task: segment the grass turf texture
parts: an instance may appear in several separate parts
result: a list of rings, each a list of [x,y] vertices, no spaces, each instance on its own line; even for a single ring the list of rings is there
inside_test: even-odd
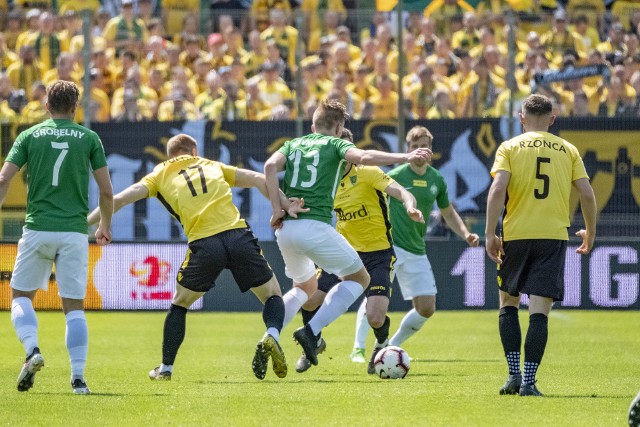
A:
[[[318,366],[301,375],[295,372],[295,362],[301,352],[290,336],[300,322],[299,315],[285,331],[281,339],[290,369],[286,379],[278,380],[270,369],[264,382],[256,379],[250,369],[254,349],[264,330],[260,313],[188,313],[186,338],[178,357],[172,382],[151,382],[146,373],[161,361],[161,335],[165,313],[87,313],[91,338],[86,380],[94,395],[77,397],[70,393],[68,357],[64,345],[64,316],[57,312],[39,312],[40,342],[46,365],[36,377],[35,387],[26,393],[18,393],[15,383],[24,355],[11,327],[9,312],[0,313],[0,337],[4,350],[0,354],[0,423],[6,425],[320,425],[556,425],[626,425],[628,406],[640,387],[639,312],[560,311],[552,313],[548,347],[538,375],[538,385],[546,398],[525,398],[497,395],[507,373],[497,329],[497,311],[470,311],[466,312],[440,312],[403,346],[414,359],[409,374],[405,380],[382,380],[366,374],[366,365],[351,363],[348,357],[353,343],[354,313],[346,314],[323,332],[329,345]],[[392,332],[404,314],[392,312]],[[520,310],[524,340],[528,315]],[[374,338],[369,334],[367,355]]]

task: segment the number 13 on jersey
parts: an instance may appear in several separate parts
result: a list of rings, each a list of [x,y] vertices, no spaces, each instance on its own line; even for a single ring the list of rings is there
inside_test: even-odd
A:
[[[289,155],[289,160],[293,161],[293,174],[290,186],[293,187],[297,187],[300,176],[300,171],[301,163],[305,166],[310,175],[307,180],[303,180],[299,183],[299,187],[305,188],[309,188],[313,186],[317,179],[317,168],[320,158],[319,151],[315,150],[310,151],[303,156],[301,151],[296,150]],[[310,164],[306,164],[310,161]]]

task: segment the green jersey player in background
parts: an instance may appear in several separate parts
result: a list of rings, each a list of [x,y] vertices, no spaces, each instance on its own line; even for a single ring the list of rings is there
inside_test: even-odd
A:
[[[437,290],[432,269],[426,254],[425,242],[426,224],[412,221],[403,205],[394,198],[390,198],[390,215],[394,248],[396,259],[394,270],[404,299],[412,301],[413,307],[405,316],[401,322],[399,328],[389,341],[388,345],[399,346],[407,339],[418,331],[435,312]],[[417,208],[428,218],[435,202],[448,226],[471,246],[475,247],[479,245],[479,235],[469,232],[466,226],[449,201],[446,183],[438,170],[431,166],[429,160],[424,160],[405,165],[400,165],[387,174],[417,199]],[[361,307],[358,312],[356,323],[356,337],[354,349],[351,355],[351,361],[365,363],[364,346],[369,327],[364,316],[365,310]],[[426,127],[416,126],[407,133],[407,142],[408,152],[432,147],[433,136]]]
[[[425,147],[408,153],[389,153],[378,151],[357,149],[353,143],[338,138],[342,133],[347,118],[346,107],[339,102],[324,100],[313,114],[312,134],[288,141],[264,163],[268,194],[272,203],[271,225],[279,228],[276,232],[277,241],[285,263],[285,273],[293,282],[293,288],[284,296],[285,308],[285,318],[283,327],[288,324],[301,307],[317,289],[316,264],[325,271],[341,277],[342,281],[329,292],[319,310],[308,324],[294,332],[294,337],[311,363],[317,366],[316,344],[318,335],[322,329],[344,313],[369,285],[370,277],[357,253],[345,239],[331,225],[335,194],[347,162],[362,165],[384,165],[414,161],[428,161],[431,157],[431,150]],[[287,197],[303,199],[308,212],[298,214],[298,219],[286,218],[279,201],[279,184],[277,173],[285,170],[283,190]]]
[[[18,337],[28,355],[18,378],[17,387],[19,391],[27,391],[33,386],[35,374],[45,365],[38,346],[38,324],[32,302],[38,289],[46,290],[54,261],[59,292],[66,319],[66,342],[71,364],[71,385],[74,394],[90,394],[83,375],[88,351],[88,330],[83,308],[88,274],[88,195],[89,175],[92,170],[100,192],[99,201],[101,219],[95,235],[98,244],[105,245],[111,242],[110,226],[113,209],[112,187],[103,146],[96,133],[73,122],[80,92],[73,82],[56,81],[47,88],[46,107],[52,118],[22,132],[17,138],[0,172],[0,207],[6,196],[11,180],[23,166],[28,165],[28,186],[26,220],[11,281],[12,295],[11,318]]]

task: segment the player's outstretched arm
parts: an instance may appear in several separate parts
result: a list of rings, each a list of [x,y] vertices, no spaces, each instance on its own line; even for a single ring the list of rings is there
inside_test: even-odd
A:
[[[135,183],[113,197],[113,212],[115,213],[123,207],[142,199],[149,197],[149,190],[143,185],[139,183]],[[101,219],[101,213],[99,208],[97,208],[88,215],[88,221],[89,225],[98,223]]]
[[[430,160],[432,156],[432,151],[427,148],[420,148],[409,153],[391,153],[375,150],[363,150],[356,148],[350,148],[345,154],[345,159],[350,162],[358,165],[379,166],[392,165],[390,164],[412,162],[418,160]]]
[[[463,221],[455,209],[451,205],[446,208],[440,210],[443,217],[449,228],[455,232],[459,236],[465,240],[471,247],[477,247],[479,244],[479,236],[474,233],[470,233]]]
[[[255,171],[239,168],[236,170],[235,183],[235,187],[246,188],[256,187],[267,199],[269,199],[269,195],[267,191],[265,175]],[[296,204],[292,206],[293,200],[288,199],[282,191],[278,187],[278,192],[281,209],[283,209],[293,217],[297,217],[297,213],[304,212],[308,212],[309,208],[303,208],[304,204],[304,200],[296,199]]]
[[[18,172],[20,170],[17,165],[11,162],[5,162],[2,167],[0,171],[0,207],[1,207],[6,197],[11,182],[13,178]]]
[[[264,169],[264,174],[266,182],[266,186],[267,196],[271,203],[272,207],[272,213],[270,221],[270,225],[276,229],[281,223],[285,215],[285,211],[283,210],[280,202],[278,172],[283,170],[286,162],[286,158],[281,152],[276,152],[265,162]]]
[[[496,174],[489,190],[487,205],[485,233],[486,239],[485,249],[490,259],[498,264],[502,263],[501,258],[504,253],[501,240],[495,233],[499,217],[504,207],[508,184],[511,176],[510,172],[499,170]]]
[[[597,208],[595,196],[592,188],[587,178],[582,178],[573,182],[573,186],[577,189],[580,197],[581,209],[585,224],[585,229],[577,231],[576,236],[582,237],[583,243],[575,252],[582,254],[588,254],[592,249],[594,244],[596,233],[596,224]]]
[[[423,223],[425,222],[422,212],[417,208],[417,202],[414,196],[397,182],[393,182],[389,184],[385,190],[385,193],[394,198],[402,202],[409,216],[413,221]]]

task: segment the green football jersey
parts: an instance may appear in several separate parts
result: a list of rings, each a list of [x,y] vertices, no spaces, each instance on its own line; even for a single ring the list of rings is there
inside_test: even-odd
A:
[[[287,141],[278,151],[286,157],[285,175],[283,185],[283,191],[287,197],[293,197],[304,198],[305,208],[309,208],[310,212],[297,214],[299,219],[315,219],[331,225],[335,194],[345,168],[345,153],[351,148],[355,148],[354,144],[339,138],[314,133],[303,137]]]
[[[414,195],[417,201],[417,208],[422,211],[424,217],[427,221],[435,201],[440,209],[448,207],[449,203],[447,187],[442,175],[433,167],[428,167],[424,175],[417,175],[408,164],[404,164],[391,170],[388,175]],[[414,254],[421,255],[426,254],[424,237],[426,230],[426,225],[412,220],[408,215],[401,201],[390,197],[390,213],[392,228],[392,234],[394,245]]]
[[[20,133],[5,160],[21,168],[27,163],[27,179],[28,189],[27,198],[26,227],[32,230],[88,233],[87,215],[88,211],[88,189],[90,169],[97,170],[107,165],[104,150],[98,135],[94,132],[69,120],[49,119]]]

